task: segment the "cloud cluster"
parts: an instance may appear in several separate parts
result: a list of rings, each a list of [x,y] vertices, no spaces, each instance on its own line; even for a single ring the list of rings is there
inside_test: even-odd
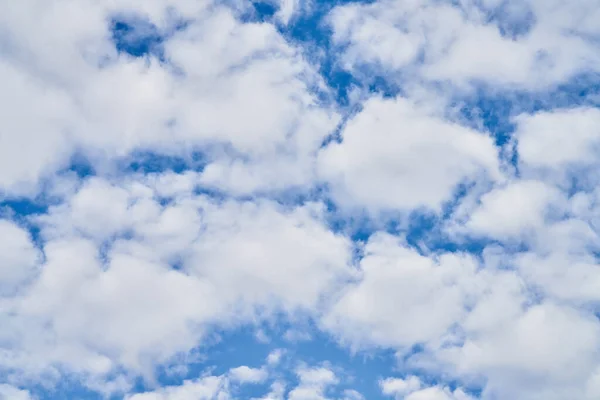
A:
[[[136,180],[114,184],[99,178],[89,179],[65,202],[50,208],[47,214],[36,217],[44,245],[38,251],[22,229],[5,221],[17,245],[11,246],[3,257],[14,271],[5,270],[6,282],[24,282],[4,299],[3,340],[10,347],[12,356],[0,362],[7,368],[19,368],[25,373],[57,363],[75,372],[107,374],[120,365],[139,372],[151,371],[154,364],[166,361],[177,352],[192,349],[209,326],[233,327],[271,316],[281,311],[291,314],[314,312],[330,289],[352,276],[349,239],[328,230],[322,219],[322,205],[308,204],[288,209],[271,201],[219,201],[176,188],[186,177],[170,175],[146,183]],[[160,193],[171,195],[168,202],[161,202]]]
[[[387,378],[379,382],[381,389],[384,395],[396,397],[396,399],[417,400],[473,400],[473,397],[467,395],[461,388],[452,390],[447,387],[442,387],[438,385],[430,386],[424,385],[418,377],[414,376],[410,376],[405,379],[399,378]]]
[[[251,368],[247,366],[241,366],[231,369],[223,375],[212,375],[208,373],[197,379],[186,381],[181,385],[167,387],[126,397],[127,400],[227,400],[240,398],[239,390],[245,385],[254,384],[272,380],[268,392],[259,398],[253,398],[253,400],[281,400],[285,399],[296,400],[361,400],[365,399],[357,391],[349,389],[344,391],[341,397],[331,397],[326,394],[332,386],[336,386],[339,381],[334,371],[325,365],[309,366],[305,364],[299,364],[292,372],[298,382],[290,388],[289,395],[285,396],[287,382],[277,377],[271,365],[267,364],[260,368]]]
[[[410,400],[536,400],[596,399],[600,397],[600,190],[600,115],[597,104],[600,4],[597,0],[435,0],[348,2],[329,4],[302,1],[122,0],[34,0],[0,5],[0,250],[0,399],[50,399],[74,381],[92,395],[140,400],[228,399],[353,400],[382,397]],[[178,382],[161,383],[158,371],[198,349],[209,353],[216,334],[250,329],[262,346],[278,346],[277,335],[291,347],[327,337],[348,357],[392,352],[395,366],[380,370],[369,384],[340,360],[327,360],[328,354],[273,350],[265,362],[240,363],[183,374]],[[485,96],[510,105],[502,122],[482,105]],[[557,91],[574,101],[558,107],[546,98]],[[352,105],[335,97],[343,85]],[[380,80],[393,91],[377,90]]]
[[[597,2],[584,0],[572,2],[533,0],[520,1],[504,0],[447,2],[443,1],[407,1],[382,0],[369,4],[352,4],[336,8],[330,15],[334,41],[344,48],[343,64],[347,68],[352,69],[371,64],[397,72],[407,72],[417,80],[445,82],[462,87],[467,84],[481,83],[508,88],[523,88],[537,90],[563,82],[581,73],[597,72],[597,45],[592,39],[599,34],[594,21],[598,20]]]
[[[134,151],[150,151],[160,154],[190,157],[195,152],[206,152],[206,157],[202,180],[205,185],[243,193],[309,183],[314,173],[310,158],[326,135],[335,127],[338,117],[334,109],[319,106],[317,94],[323,84],[314,67],[301,57],[300,51],[286,42],[272,24],[241,23],[236,15],[239,11],[207,2],[187,1],[173,2],[158,0],[136,7],[126,1],[73,3],[65,0],[50,3],[41,1],[15,6],[4,5],[1,11],[5,53],[1,65],[4,89],[2,100],[3,137],[1,189],[10,193],[31,193],[40,180],[66,167],[74,154],[84,154],[99,170],[106,170],[118,158],[126,157]],[[134,28],[142,22],[156,26],[167,39],[162,45],[163,62],[156,58],[136,58],[116,51],[111,34],[111,20],[129,19]]]

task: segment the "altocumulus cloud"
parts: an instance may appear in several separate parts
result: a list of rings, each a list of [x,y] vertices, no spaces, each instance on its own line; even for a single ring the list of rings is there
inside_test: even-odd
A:
[[[600,398],[600,173],[600,0],[374,0],[370,1],[238,0],[27,0],[0,3],[0,399],[257,400],[499,400],[594,400]]]

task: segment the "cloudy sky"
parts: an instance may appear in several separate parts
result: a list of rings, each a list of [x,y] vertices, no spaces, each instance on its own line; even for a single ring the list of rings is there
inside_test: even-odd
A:
[[[0,0],[0,400],[98,399],[161,400],[598,400],[600,389],[600,0]]]

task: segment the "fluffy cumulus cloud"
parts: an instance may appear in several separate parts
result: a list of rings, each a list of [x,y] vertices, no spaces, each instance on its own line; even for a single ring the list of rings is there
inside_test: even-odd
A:
[[[379,382],[383,394],[397,399],[420,400],[473,400],[473,397],[467,395],[461,388],[452,390],[447,387],[442,387],[438,385],[432,386],[423,385],[420,379],[415,376],[409,376],[405,379],[399,378],[387,378]]]
[[[600,179],[599,0],[386,0],[337,2],[293,0],[32,0],[0,4],[0,399],[255,400],[350,400],[373,399],[432,400],[594,400],[600,398]]]
[[[370,63],[394,71],[414,73],[414,79],[448,82],[459,85],[478,82],[535,89],[562,82],[582,72],[596,72],[596,44],[589,39],[598,35],[594,22],[598,17],[597,2],[584,0],[574,2],[530,0],[522,1],[502,0],[453,2],[421,0],[401,2],[392,0],[365,4],[352,4],[336,8],[331,14],[329,21],[334,33],[333,41],[344,48],[343,65],[351,70]]]
[[[94,178],[89,180],[65,203],[50,207],[47,214],[38,217],[45,257],[34,271],[37,275],[6,304],[5,337],[10,343],[13,355],[10,366],[28,371],[48,363],[59,363],[79,372],[106,373],[118,365],[143,371],[181,351],[192,348],[210,325],[230,326],[265,318],[280,310],[292,314],[302,312],[313,313],[329,290],[351,276],[348,239],[328,231],[322,220],[322,207],[316,204],[287,209],[272,202],[218,202],[201,195],[178,194],[166,205],[161,205],[155,190],[137,181],[117,185]],[[21,259],[35,261],[35,251],[22,244],[12,248],[15,269],[26,272],[32,267],[15,263]],[[242,381],[262,380],[260,371],[240,369],[232,372],[234,379]],[[31,246],[25,233],[13,226],[14,230]],[[24,249],[33,254],[28,259],[23,256]]]
[[[25,390],[20,390],[12,386],[3,384],[4,385],[0,385],[0,394],[2,398],[18,400],[30,400],[31,398],[30,394]]]
[[[342,141],[330,143],[319,155],[320,174],[330,183],[336,200],[342,204],[355,203],[370,208],[409,210],[424,206],[438,211],[444,202],[451,199],[453,190],[460,183],[478,178],[500,179],[496,149],[491,138],[487,135],[445,120],[434,112],[403,98],[388,100],[373,98],[364,103],[362,111],[348,122],[344,129]]]
[[[272,372],[266,365],[259,369],[241,366],[230,369],[226,375],[214,375],[206,374],[193,380],[189,380],[178,386],[170,386],[126,397],[126,400],[227,400],[235,398],[242,386],[267,380],[272,380],[270,387],[266,394],[253,400],[276,400],[280,399],[311,400],[334,400],[325,394],[332,386],[336,386],[339,382],[334,372],[326,366],[309,366],[301,363],[294,371],[288,371],[297,376],[297,383],[291,389],[288,395],[284,397],[286,384],[280,380],[273,380]],[[342,398],[335,397],[336,400],[363,400],[362,394],[352,389],[343,391]],[[258,378],[257,371],[260,371],[260,378]]]
[[[351,343],[358,345],[364,343],[392,345],[398,348],[408,348],[424,341],[434,340],[440,337],[457,322],[461,319],[469,300],[472,290],[477,290],[477,263],[469,256],[449,253],[434,257],[423,256],[413,249],[408,248],[402,239],[385,234],[372,236],[364,249],[364,255],[360,264],[361,276],[358,282],[347,286],[340,297],[323,319],[325,326],[339,333]],[[403,309],[401,313],[395,313],[399,306]]]

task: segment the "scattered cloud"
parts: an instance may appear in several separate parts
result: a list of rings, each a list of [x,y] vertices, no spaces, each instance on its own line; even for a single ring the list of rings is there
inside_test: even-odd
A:
[[[97,1],[33,0],[0,5],[0,274],[0,398],[20,400],[61,398],[192,399],[349,400],[387,398],[410,400],[594,400],[600,397],[600,277],[599,72],[600,5],[597,0],[412,0],[408,1],[200,0]]]

